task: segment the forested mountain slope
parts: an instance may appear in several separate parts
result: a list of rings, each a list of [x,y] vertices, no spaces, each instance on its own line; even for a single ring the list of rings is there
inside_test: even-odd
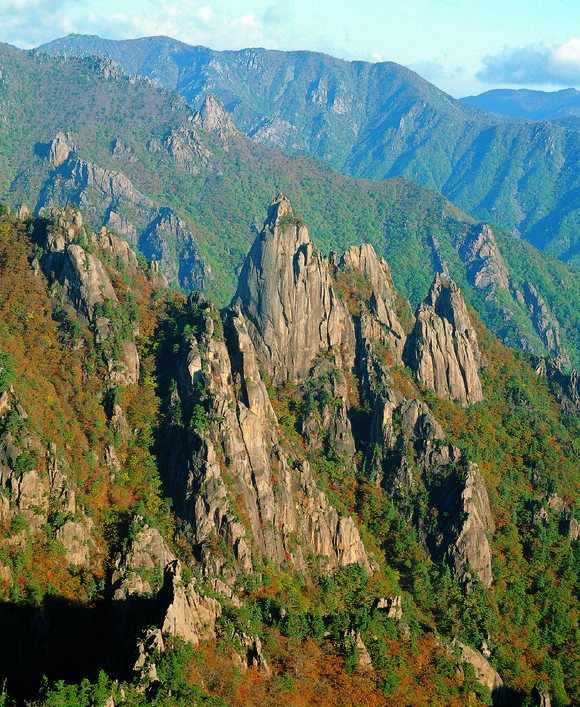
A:
[[[127,72],[149,76],[154,82],[180,92],[192,106],[198,107],[208,93],[217,95],[234,117],[235,125],[258,141],[315,156],[351,176],[381,179],[398,175],[437,190],[467,212],[494,223],[576,266],[580,264],[578,174],[579,133],[552,123],[538,124],[506,121],[449,96],[404,67],[391,63],[348,62],[312,52],[287,52],[253,49],[220,52],[202,47],[194,47],[163,37],[120,41],[106,40],[93,36],[71,35],[40,47],[50,54],[112,57]]]
[[[389,260],[395,285],[416,306],[425,296],[436,271],[455,278],[487,324],[504,341],[539,354],[549,352],[566,365],[580,362],[580,333],[576,322],[580,308],[580,278],[574,270],[522,243],[465,215],[438,194],[398,178],[379,182],[346,178],[311,158],[287,155],[280,150],[253,142],[237,130],[221,103],[209,97],[198,112],[190,110],[178,95],[124,75],[107,59],[67,60],[1,46],[1,112],[3,116],[0,133],[1,196],[14,206],[25,203],[33,213],[70,203],[82,206],[93,229],[104,225],[117,232],[155,261],[169,280],[188,289],[205,288],[217,294],[221,305],[228,301],[235,287],[235,276],[260,224],[262,207],[279,188],[289,195],[296,209],[310,223],[315,243],[325,251],[368,241]]]
[[[14,217],[0,209],[0,439],[1,625],[5,636],[0,663],[4,704],[34,700],[43,706],[170,704],[287,705],[312,704],[546,704],[567,705],[580,699],[579,615],[580,489],[578,446],[580,394],[577,374],[564,375],[556,364],[505,348],[482,324],[453,281],[438,274],[416,309],[397,293],[388,266],[367,243],[327,257],[313,246],[306,225],[283,195],[277,195],[245,261],[231,305],[220,312],[203,294],[170,294],[166,279],[107,228],[95,234],[76,207],[54,208],[46,218]]]

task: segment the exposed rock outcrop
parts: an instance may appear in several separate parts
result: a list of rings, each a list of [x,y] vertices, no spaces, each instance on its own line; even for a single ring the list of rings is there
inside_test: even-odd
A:
[[[361,313],[359,324],[364,347],[370,350],[371,342],[381,342],[393,355],[393,363],[402,363],[406,334],[396,314],[396,293],[388,265],[384,259],[379,260],[371,244],[363,243],[360,247],[352,246],[344,254],[339,265],[347,271],[351,270],[360,272],[367,278],[371,288],[371,296],[369,302],[369,313]]]
[[[299,145],[296,139],[298,132],[297,128],[291,123],[276,116],[273,119],[265,118],[256,125],[251,128],[248,134],[253,140],[259,143],[274,145],[283,149],[288,148],[291,150],[299,149]]]
[[[468,231],[459,249],[459,253],[466,266],[468,281],[478,288],[486,288],[492,286],[498,287],[504,290],[508,290],[510,285],[508,271],[491,228],[488,224],[483,224],[481,228],[473,228]]]
[[[290,202],[280,194],[271,204],[264,229],[254,243],[244,264],[233,304],[239,307],[246,320],[249,334],[257,353],[260,364],[276,384],[289,380],[304,379],[310,370],[312,360],[321,352],[333,351],[338,361],[350,367],[354,359],[354,327],[348,313],[334,291],[327,264],[321,254],[313,249],[305,224],[294,216]]]
[[[169,209],[162,206],[153,213],[139,241],[141,248],[146,256],[155,261],[158,267],[169,282],[178,282],[190,289],[202,290],[206,289],[208,281],[213,278],[211,267],[200,258],[194,237],[184,221]],[[178,261],[174,256],[176,242],[183,244],[184,248]]]
[[[159,587],[163,579],[164,568],[175,561],[175,557],[166,544],[158,530],[150,527],[144,523],[142,518],[137,517],[133,521],[133,525],[136,529],[134,539],[126,550],[116,558],[116,568],[111,577],[111,593],[114,600],[122,600],[133,594],[152,594],[155,587]]]
[[[82,566],[86,564],[89,558],[89,548],[94,544],[91,535],[91,529],[92,523],[85,525],[68,519],[56,532],[56,539],[62,543],[65,549],[67,560],[71,565]]]
[[[459,289],[453,281],[445,282],[438,274],[426,299],[419,307],[414,329],[408,340],[406,352],[407,361],[422,383],[433,390],[440,396],[460,401],[466,406],[483,400],[483,393],[478,373],[480,362],[480,355],[475,332]]]
[[[529,316],[542,342],[545,346],[548,352],[553,355],[565,366],[570,366],[570,360],[561,343],[558,322],[551,314],[548,309],[545,302],[538,292],[536,288],[531,282],[526,282],[525,287],[524,296],[528,311]]]
[[[493,701],[493,705],[502,706],[510,704],[506,688],[500,676],[480,652],[464,644],[455,638],[450,647],[458,649],[462,661],[473,666],[477,680],[488,689]]]
[[[504,342],[513,345],[513,341],[524,350],[540,353],[542,350],[555,357],[566,366],[570,364],[569,355],[561,339],[557,319],[548,309],[545,302],[531,282],[518,283],[513,273],[510,275],[492,228],[489,224],[484,223],[456,232],[453,237],[453,245],[464,264],[468,282],[479,290],[485,293],[486,300],[493,301],[499,306],[504,323],[503,331],[495,331]],[[534,335],[530,337],[530,330],[524,323],[522,327],[522,318],[531,324]],[[445,279],[450,279],[449,270],[440,269]],[[511,302],[506,297],[506,292],[513,298]]]
[[[215,329],[216,313],[209,304],[197,297],[190,300],[192,311],[198,313],[192,321],[198,335],[187,334],[183,341],[179,387],[179,402],[186,417],[193,416],[193,429],[184,437],[175,427],[171,468],[184,468],[185,459],[190,455],[192,473],[171,474],[182,516],[189,522],[191,539],[207,571],[220,572],[232,577],[241,569],[250,570],[255,560],[263,553],[280,563],[289,561],[306,572],[305,553],[315,554],[330,568],[356,563],[372,569],[353,518],[339,514],[317,487],[307,462],[298,463],[281,443],[279,427],[260,373],[260,360],[250,336],[250,326],[237,305],[229,309],[224,321],[225,341]],[[211,550],[214,541],[224,541],[233,553],[234,563],[228,565]]]
[[[181,564],[177,559],[165,566],[163,586],[156,599],[162,608],[161,618],[158,622],[158,626],[162,634],[168,634],[180,637],[186,641],[195,645],[204,640],[216,640],[215,625],[216,620],[221,614],[221,606],[217,600],[196,593],[193,582],[185,583],[182,579],[182,569]]]
[[[566,414],[577,414],[580,410],[580,377],[577,371],[573,370],[568,374],[564,374],[561,362],[554,358],[543,358],[532,356],[529,361],[534,368],[537,375],[548,380],[553,386],[553,391],[556,397]]]
[[[438,521],[429,525],[419,522],[425,548],[434,558],[447,560],[455,576],[469,590],[477,579],[489,588],[492,584],[491,557],[488,536],[492,535],[495,530],[485,484],[477,465],[472,462],[466,464],[457,448],[444,442],[444,432],[424,403],[404,398],[398,391],[386,391],[376,397],[370,434],[375,444],[374,451],[367,462],[374,480],[383,484],[394,497],[404,504],[419,492],[417,477],[421,478],[427,492],[431,519],[435,508]]]
[[[229,113],[218,98],[212,94],[207,94],[200,109],[194,112],[190,118],[190,122],[202,130],[209,132],[217,132],[221,139],[239,133]]]
[[[195,131],[189,131],[183,128],[176,130],[171,130],[169,134],[165,137],[162,144],[174,161],[177,166],[182,170],[191,174],[197,175],[208,166],[211,155],[209,151],[199,140]]]
[[[36,213],[44,214],[56,205],[75,204],[91,214],[93,224],[104,225],[117,231],[133,245],[137,245],[147,258],[157,261],[161,270],[170,282],[178,282],[191,289],[205,289],[207,282],[212,276],[211,270],[201,257],[198,250],[195,237],[186,223],[169,209],[160,206],[136,188],[130,179],[120,171],[104,169],[93,163],[76,157],[69,146],[70,138],[60,132],[50,146],[47,157],[56,168],[44,186],[36,206]],[[184,129],[180,133],[168,134],[164,146],[184,170],[192,171],[199,162],[207,159],[206,150],[197,141],[195,134]],[[176,253],[175,243],[179,246]]]
[[[48,236],[46,243],[46,252],[41,261],[42,268],[50,279],[58,281],[63,289],[60,295],[60,300],[63,305],[70,305],[75,309],[85,325],[96,321],[95,305],[105,299],[117,300],[116,294],[101,262],[96,256],[88,252],[80,245],[70,242],[68,236],[58,232]]]
[[[115,290],[99,257],[91,251],[98,238],[83,225],[79,213],[70,207],[63,210],[53,209],[53,225],[42,244],[43,252],[40,264],[50,284],[54,299],[63,308],[72,308],[80,325],[94,329],[96,342],[100,344],[116,336],[112,319],[120,307]],[[125,331],[121,336],[118,349],[119,353],[108,358],[109,377],[112,383],[127,385],[137,382],[139,375],[139,360],[137,349],[130,331]],[[101,234],[101,240],[110,249],[114,249],[120,258],[126,260],[128,266],[136,265],[136,257],[129,255],[129,247],[122,248],[118,238]]]
[[[91,552],[96,548],[91,534],[93,524],[76,505],[76,493],[69,487],[67,463],[57,457],[56,448],[51,444],[47,450],[35,433],[18,440],[12,433],[4,432],[0,440],[0,521],[14,528],[7,540],[7,545],[25,549],[28,537],[33,537],[50,521],[55,522],[54,509],[59,508],[60,524],[55,533],[56,538],[62,545],[67,562],[78,567],[88,564]],[[46,459],[46,472],[41,472],[38,467],[41,456]],[[21,415],[26,415],[25,411],[19,406]],[[28,463],[22,463],[28,458]]]
[[[63,132],[58,132],[54,139],[50,144],[47,157],[48,161],[56,167],[63,163],[68,158],[72,148],[68,144],[70,140],[70,136],[66,136]]]
[[[123,270],[127,269],[133,274],[137,273],[139,269],[139,264],[135,253],[127,241],[121,238],[103,226],[99,232],[99,244],[103,249],[111,254],[113,262],[121,266]]]
[[[435,487],[432,497],[437,507],[443,509],[449,517],[449,521],[441,525],[438,533],[434,539],[435,545],[442,556],[446,556],[456,577],[469,589],[473,586],[474,580],[480,580],[487,589],[492,585],[491,555],[488,536],[493,534],[495,527],[491,514],[488,495],[478,466],[473,462],[468,462],[465,481],[451,481]]]
[[[551,707],[552,705],[551,699],[549,693],[545,691],[541,690],[536,687],[535,686],[531,693],[531,697],[535,706],[536,707]]]
[[[94,189],[110,199],[111,203],[123,198],[141,208],[150,209],[154,208],[154,202],[135,187],[130,179],[123,174],[114,170],[106,170],[90,162],[80,159],[76,159],[65,162],[63,175],[68,182],[67,186],[72,186],[83,189]],[[79,207],[92,207],[89,194],[79,194]]]
[[[258,369],[265,370],[275,385],[296,379],[304,410],[300,431],[311,454],[328,447],[349,461],[355,450],[350,423],[345,376],[352,368],[354,350],[360,386],[372,409],[369,432],[371,442],[365,463],[369,477],[384,485],[397,497],[410,500],[418,491],[416,476],[430,479],[427,492],[445,520],[425,533],[425,548],[434,555],[448,558],[452,571],[469,590],[476,578],[489,588],[492,582],[488,536],[494,531],[484,482],[476,465],[464,463],[457,448],[444,444],[445,434],[425,403],[406,397],[392,387],[390,367],[403,361],[414,362],[420,379],[439,394],[469,404],[484,399],[478,374],[480,356],[475,333],[458,287],[437,277],[425,302],[419,308],[414,332],[407,338],[396,314],[397,298],[386,263],[380,263],[371,245],[350,248],[338,263],[333,255],[329,262],[314,254],[305,226],[295,219],[288,200],[279,195],[270,207],[268,220],[245,263],[226,332],[236,330],[236,336],[229,335],[245,353],[232,356],[232,361],[243,360],[243,378],[251,409],[262,410],[261,419],[272,419],[271,407],[259,393]],[[337,525],[337,518],[330,518],[323,504],[317,509],[310,500],[305,517],[311,520],[305,531],[317,554],[332,556],[331,549],[341,546],[330,530]],[[348,282],[348,272],[364,283],[364,303],[352,315],[335,298],[329,269]],[[355,549],[339,552],[339,564],[362,555],[356,541],[350,542],[345,518],[341,520],[343,541]],[[301,485],[311,499],[316,498],[314,485],[304,479]],[[454,469],[464,468],[463,476]],[[250,368],[246,362],[256,360]]]
[[[93,56],[92,61],[93,67],[97,72],[102,74],[105,79],[118,78],[122,77],[122,72],[118,64],[114,60],[109,57],[103,57]]]
[[[394,596],[396,597],[381,598],[376,600],[375,607],[376,609],[386,614],[387,618],[391,618],[398,621],[402,619],[403,615],[402,604],[402,596]]]

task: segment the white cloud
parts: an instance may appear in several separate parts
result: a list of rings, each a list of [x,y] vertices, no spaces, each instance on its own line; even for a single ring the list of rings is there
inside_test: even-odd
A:
[[[122,13],[94,18],[92,31],[113,38],[121,38],[156,35],[165,35],[193,45],[200,44],[219,49],[261,45],[265,47],[269,44],[260,21],[250,12],[238,16],[221,14],[215,11],[211,5],[194,3],[186,1],[177,8],[176,3],[164,2],[147,2],[139,13]]]
[[[500,54],[486,56],[483,60],[484,68],[478,73],[477,77],[484,82],[526,85],[544,85],[548,84],[565,86],[580,85],[580,37],[572,37],[565,42],[559,45],[546,41],[542,43],[514,49],[506,49]]]
[[[268,6],[263,15],[263,21],[268,24],[279,24],[287,20],[289,16],[289,10],[287,0],[279,0],[279,1]]]
[[[213,10],[213,8],[209,5],[204,5],[196,10],[194,14],[198,18],[204,23],[209,25],[213,21],[215,16]]]
[[[0,27],[0,41],[4,41],[22,48],[29,48],[60,35],[64,35],[73,31],[74,25],[71,20],[70,10],[76,5],[75,0],[0,0],[0,16],[2,20]]]
[[[549,65],[552,75],[558,75],[562,77],[568,77],[577,83],[580,79],[580,38],[576,37],[572,37],[567,42],[560,46],[556,47],[550,47],[549,61]]]
[[[202,44],[217,49],[233,49],[251,46],[261,46],[272,48],[278,46],[272,27],[265,26],[276,19],[283,19],[284,13],[283,8],[279,2],[267,8],[268,21],[260,19],[255,13],[234,9],[221,11],[209,0],[128,0],[118,3],[116,10],[114,3],[106,1],[99,6],[73,0],[0,0],[0,40],[25,48],[33,47],[69,33],[96,34],[109,38],[131,38],[154,35],[165,35],[192,44]]]
[[[378,62],[382,62],[385,60],[384,59],[381,54],[375,51],[371,52],[371,57],[373,61]]]

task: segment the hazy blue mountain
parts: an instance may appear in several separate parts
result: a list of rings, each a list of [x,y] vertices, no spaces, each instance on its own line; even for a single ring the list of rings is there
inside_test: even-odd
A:
[[[553,121],[572,116],[580,115],[580,91],[572,88],[555,91],[544,91],[528,89],[494,89],[481,94],[464,97],[461,101],[477,107],[503,118],[513,118],[538,121],[545,120]]]

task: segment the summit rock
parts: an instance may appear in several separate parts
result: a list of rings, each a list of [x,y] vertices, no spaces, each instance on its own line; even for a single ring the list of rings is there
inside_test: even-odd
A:
[[[483,400],[483,393],[478,373],[480,365],[480,354],[475,331],[468,314],[467,307],[458,286],[452,281],[446,281],[438,273],[427,297],[420,305],[417,312],[415,326],[407,342],[407,354],[409,365],[417,374],[420,381],[440,396],[458,401],[469,405]]]
[[[302,380],[308,374],[313,359],[320,353],[332,350],[340,359],[342,351],[346,360],[353,360],[354,327],[347,311],[334,290],[326,259],[314,248],[305,225],[293,212],[289,200],[280,193],[270,205],[266,222],[260,236],[256,239],[244,264],[233,304],[239,307],[247,322],[249,334],[255,347],[261,364],[276,385],[288,380]]]

